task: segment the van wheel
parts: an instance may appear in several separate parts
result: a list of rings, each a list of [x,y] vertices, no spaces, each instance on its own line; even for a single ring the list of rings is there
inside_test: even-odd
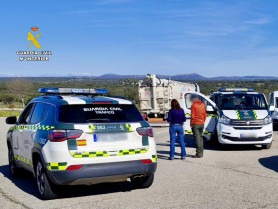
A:
[[[42,199],[46,200],[53,199],[57,198],[57,196],[53,189],[54,189],[54,184],[53,186],[47,177],[45,170],[42,165],[41,161],[38,161],[36,164],[35,173],[36,171],[36,180],[38,188],[39,193]]]
[[[144,177],[135,177],[131,178],[131,182],[133,186],[133,187],[138,188],[148,188],[153,184],[154,178],[154,174],[149,175]]]
[[[271,143],[263,145],[262,146],[263,149],[270,149],[272,145],[272,141]]]
[[[217,130],[215,130],[212,134],[210,140],[209,141],[210,143],[215,145],[219,145],[218,136]]]
[[[10,172],[12,177],[16,177],[19,176],[20,172],[20,168],[18,168],[15,162],[14,155],[14,154],[11,148],[9,146],[8,151],[9,167]]]

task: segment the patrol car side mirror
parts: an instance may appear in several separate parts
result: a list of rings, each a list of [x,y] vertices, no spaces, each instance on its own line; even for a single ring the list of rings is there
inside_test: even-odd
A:
[[[270,112],[272,112],[276,109],[275,108],[274,106],[270,106],[269,108]]]
[[[6,118],[6,123],[9,124],[16,124],[17,120],[17,117],[15,116],[11,116]]]
[[[214,110],[212,106],[208,105],[206,108],[206,111],[209,112],[213,112]]]

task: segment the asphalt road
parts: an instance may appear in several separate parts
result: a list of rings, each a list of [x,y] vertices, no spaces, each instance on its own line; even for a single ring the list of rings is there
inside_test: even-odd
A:
[[[270,150],[263,150],[258,146],[217,148],[213,146],[207,146],[205,152],[204,158],[200,159],[193,159],[189,157],[184,161],[179,160],[178,154],[176,160],[172,161],[166,160],[168,156],[169,142],[168,132],[167,128],[157,128],[154,130],[158,153],[158,167],[153,186],[148,189],[143,189],[133,190],[129,182],[104,184],[92,186],[66,188],[61,199],[46,201],[39,200],[35,180],[27,173],[21,178],[14,179],[9,175],[6,142],[6,134],[8,127],[4,122],[4,118],[0,118],[0,205],[4,208],[84,208],[129,208],[127,209],[138,208],[213,208],[278,208],[278,134],[275,133],[275,140]],[[186,139],[187,150],[187,154],[191,155],[195,153],[193,139]],[[176,152],[180,151],[178,146]]]

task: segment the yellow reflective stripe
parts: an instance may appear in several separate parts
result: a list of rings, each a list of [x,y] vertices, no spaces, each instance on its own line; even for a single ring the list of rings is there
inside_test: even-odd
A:
[[[67,165],[67,162],[51,162],[47,163],[47,166],[46,166],[48,170],[65,170]]]
[[[157,155],[152,155],[152,161],[155,162],[157,161]]]
[[[255,119],[257,119],[257,115],[254,109],[253,111],[252,109]]]
[[[192,134],[192,130],[185,130],[184,133],[187,134]]]
[[[40,130],[48,130],[53,129],[56,127],[49,125],[18,125],[11,127],[9,130],[9,131],[23,129]]]
[[[141,154],[147,152],[148,148],[147,147],[145,148],[130,149],[122,150],[120,150],[117,155],[126,155]]]
[[[132,128],[130,124],[125,124],[125,125],[128,130],[128,131],[132,131]]]
[[[14,154],[14,158],[15,160],[23,162],[32,166],[32,161],[29,159],[25,157],[18,155]]]
[[[238,111],[239,110],[235,110],[235,111],[237,115],[237,119],[240,119],[240,115]]]
[[[184,134],[193,134],[192,130],[186,130],[185,129]],[[211,135],[211,132],[205,131],[203,131],[203,134],[210,135]]]
[[[90,151],[83,152],[78,152],[72,151],[69,153],[73,156],[71,157],[78,158],[94,157],[105,157],[110,155],[106,152],[108,151],[99,151],[89,152]]]
[[[92,124],[89,125],[89,129],[92,133],[93,131],[95,128],[96,127]]]
[[[218,118],[218,115],[216,114],[207,114],[207,117],[214,117]]]
[[[218,115],[216,114],[207,114],[207,117],[214,117],[218,118]],[[191,116],[191,113],[185,113],[186,116]]]
[[[77,158],[95,157],[100,157],[113,156],[115,155],[109,155],[107,151],[91,151],[93,152],[85,151],[86,152],[71,151],[70,153],[72,157]],[[120,150],[118,151],[117,156],[125,155],[142,154],[147,152],[148,151],[148,147],[144,147],[146,148],[142,148],[130,149]]]

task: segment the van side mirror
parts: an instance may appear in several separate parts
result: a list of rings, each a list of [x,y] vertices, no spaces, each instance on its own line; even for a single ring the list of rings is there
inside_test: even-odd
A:
[[[270,112],[272,112],[276,109],[275,108],[274,106],[270,106],[269,108]]]
[[[9,124],[16,124],[17,120],[17,117],[15,116],[11,116],[6,118],[6,123]]]
[[[215,111],[213,107],[210,105],[209,104],[206,108],[207,113],[208,112],[212,112]]]

